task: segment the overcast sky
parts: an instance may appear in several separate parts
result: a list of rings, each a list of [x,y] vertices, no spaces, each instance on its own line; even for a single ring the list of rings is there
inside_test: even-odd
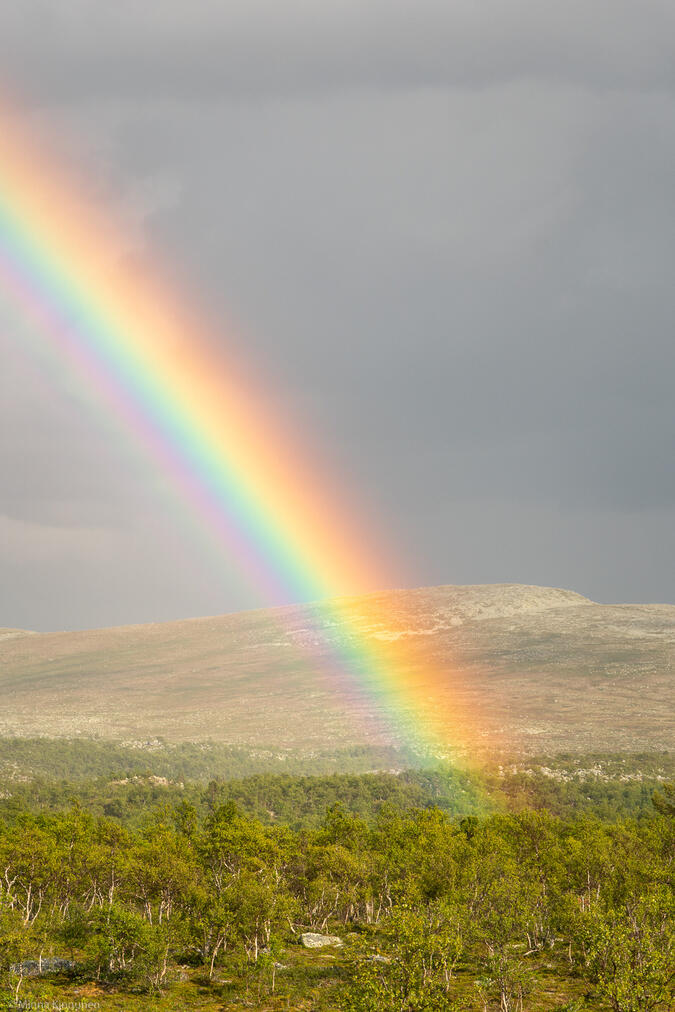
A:
[[[93,4],[88,0],[25,0],[0,4],[0,65],[6,91],[39,133],[57,140],[85,187],[131,230],[144,255],[161,255],[208,311],[234,323],[256,368],[273,384],[280,406],[313,432],[335,474],[355,491],[366,524],[386,532],[400,584],[517,582],[564,586],[604,601],[675,601],[675,332],[675,7],[671,1],[425,0],[287,0],[163,0]],[[154,474],[72,387],[29,353],[19,327],[0,309],[0,625],[52,630],[225,612],[260,604],[231,566],[177,519],[161,475]]]

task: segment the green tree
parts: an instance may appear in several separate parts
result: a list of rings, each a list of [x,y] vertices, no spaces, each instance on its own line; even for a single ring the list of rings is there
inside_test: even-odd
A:
[[[433,1012],[459,1007],[452,999],[452,984],[454,968],[464,951],[468,932],[464,911],[443,903],[434,903],[425,910],[417,910],[404,907],[395,908],[381,925],[386,932],[381,954],[369,952],[367,942],[360,957],[354,963],[352,981],[346,1007],[350,1012],[391,1012],[401,1010],[408,1012]]]
[[[664,783],[660,791],[655,791],[652,796],[652,801],[655,808],[660,814],[672,819],[675,819],[675,783]]]
[[[477,840],[477,846],[473,856],[473,870],[470,878],[469,907],[474,917],[476,935],[483,951],[481,962],[486,973],[480,986],[485,997],[496,994],[501,1012],[511,1012],[522,1009],[524,998],[530,988],[531,974],[523,959],[524,943],[537,912],[541,884],[533,879],[514,857],[504,839],[495,831],[495,827],[490,826]]]
[[[661,889],[631,899],[620,909],[594,909],[588,916],[585,924],[588,968],[591,979],[597,986],[598,994],[608,1001],[614,1012],[654,1012],[661,1009],[669,1009],[675,996],[675,933],[673,896],[671,890]]]
[[[132,979],[137,971],[136,959],[142,953],[147,942],[150,926],[143,916],[117,902],[104,909],[97,909],[92,913],[91,926],[92,932],[89,942],[88,949],[97,977],[112,979],[126,977]]]
[[[31,932],[27,929],[20,911],[12,909],[0,899],[0,978],[7,994],[12,994],[14,1001],[17,1001],[24,976],[23,971],[13,972],[12,967],[20,966],[22,962],[31,956],[34,943]]]

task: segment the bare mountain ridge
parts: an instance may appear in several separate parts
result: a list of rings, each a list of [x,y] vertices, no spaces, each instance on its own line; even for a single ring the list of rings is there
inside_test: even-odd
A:
[[[512,749],[523,753],[573,751],[658,751],[673,748],[672,670],[675,653],[675,607],[667,605],[598,605],[571,591],[508,584],[391,591],[336,601],[329,612],[320,606],[296,606],[166,623],[86,631],[22,635],[16,630],[0,630],[0,733],[55,736],[94,735],[121,740],[163,737],[170,741],[211,739],[237,745],[288,748],[301,751],[331,747],[341,748],[372,742],[376,705],[348,702],[336,689],[327,644],[356,635],[389,646],[399,641],[414,643],[416,658],[448,673],[448,693],[439,705],[459,705],[477,717],[466,747],[489,750],[500,734]]]
[[[24,636],[33,635],[32,631],[10,628],[0,628],[0,640]]]

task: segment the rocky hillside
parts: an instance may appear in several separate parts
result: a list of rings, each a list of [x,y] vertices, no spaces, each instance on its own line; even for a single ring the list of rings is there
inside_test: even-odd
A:
[[[211,739],[231,744],[301,750],[349,747],[373,741],[377,708],[338,691],[326,644],[350,635],[355,625],[366,639],[395,649],[397,643],[412,644],[418,662],[448,673],[448,705],[454,700],[477,719],[470,748],[489,749],[496,744],[519,752],[545,754],[566,751],[660,751],[673,747],[673,665],[675,642],[675,607],[666,605],[600,605],[569,591],[517,585],[427,587],[341,600],[330,613],[312,606],[283,608],[167,623],[87,631],[28,635],[0,629],[0,735],[99,736],[132,742],[161,736],[170,741]]]

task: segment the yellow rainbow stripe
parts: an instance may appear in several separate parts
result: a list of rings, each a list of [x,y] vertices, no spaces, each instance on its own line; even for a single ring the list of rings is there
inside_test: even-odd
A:
[[[149,267],[131,269],[118,254],[124,243],[114,225],[77,195],[70,179],[11,116],[0,115],[0,295],[24,326],[27,322],[62,368],[76,375],[105,411],[122,420],[131,438],[142,445],[193,509],[198,521],[271,603],[320,601],[321,628],[335,621],[340,633],[325,641],[337,682],[374,703],[389,727],[411,743],[443,748],[462,744],[476,722],[460,709],[452,670],[432,667],[415,649],[413,639],[385,644],[351,619],[339,597],[389,585],[381,560],[370,557],[367,538],[348,517],[348,510],[291,431],[265,409],[265,397],[244,377],[245,371],[216,343],[209,327],[186,309]]]

